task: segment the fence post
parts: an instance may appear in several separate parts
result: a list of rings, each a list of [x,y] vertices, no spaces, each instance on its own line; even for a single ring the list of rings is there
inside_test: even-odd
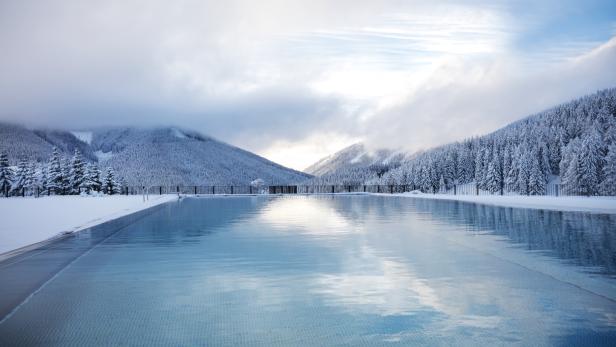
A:
[[[159,186],[159,195],[162,195],[162,186]]]
[[[377,184],[377,193],[380,193],[380,185]]]
[[[215,195],[215,187],[213,184],[212,189],[212,194]]]
[[[476,195],[479,195],[479,185],[477,184],[475,184],[476,188]]]
[[[334,194],[335,193],[335,189],[333,184],[331,187],[331,193]]]
[[[232,185],[231,188],[231,194],[234,194],[234,189]]]
[[[393,185],[390,185],[390,194],[393,194]]]
[[[458,185],[454,184],[454,196],[457,195],[457,186]]]
[[[250,194],[253,194],[252,187],[253,186],[249,186],[249,190]]]
[[[22,197],[25,197],[25,187],[23,187],[22,190]]]

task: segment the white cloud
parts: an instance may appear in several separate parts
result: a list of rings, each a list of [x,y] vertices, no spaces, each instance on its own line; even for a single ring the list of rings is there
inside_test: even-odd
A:
[[[370,144],[411,148],[426,147],[493,129],[523,115],[615,82],[612,70],[603,71],[612,57],[605,53],[572,60],[596,41],[578,40],[568,45],[553,45],[540,52],[525,53],[513,48],[514,42],[531,19],[521,19],[509,10],[511,6],[450,1],[427,4],[419,1],[302,1],[298,0],[232,1],[120,1],[88,2],[68,0],[0,2],[0,120],[20,121],[28,124],[80,128],[91,126],[132,124],[176,126],[195,129],[297,168],[305,167],[326,151],[333,151],[353,141],[367,139]]]
[[[364,126],[368,142],[374,146],[399,147],[416,150],[490,132],[513,121],[597,90],[616,86],[616,71],[611,67],[616,59],[616,37],[608,42],[581,56],[540,70],[529,69],[521,59],[500,56],[482,60],[450,59],[442,63],[424,83],[410,94],[404,102],[374,115]],[[382,124],[380,131],[368,131]]]

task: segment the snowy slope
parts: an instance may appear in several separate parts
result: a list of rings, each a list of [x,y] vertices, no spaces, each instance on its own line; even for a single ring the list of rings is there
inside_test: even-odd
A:
[[[392,168],[399,166],[406,156],[404,153],[385,149],[370,151],[366,146],[361,143],[357,143],[341,150],[331,155],[320,160],[304,170],[306,172],[315,176],[319,176],[321,181],[333,181],[338,182],[360,180],[364,181]]]
[[[149,184],[156,185],[172,185],[181,184],[190,185],[233,184],[239,185],[248,184],[254,179],[261,178],[268,184],[284,184],[304,181],[311,176],[289,169],[249,152],[195,132],[172,128],[139,129],[135,128],[108,128],[93,130],[92,147],[104,166],[111,166],[123,177],[125,177],[129,185]]]
[[[148,208],[169,201],[178,200],[176,195],[149,196],[145,202],[142,196],[126,196],[117,195],[113,196],[95,197],[71,196],[58,196],[35,198],[0,199],[0,218],[2,222],[0,226],[0,261],[3,257],[3,253],[46,240],[62,233],[74,232]],[[23,218],[31,214],[31,211],[36,211],[37,218]]]
[[[87,160],[98,163],[103,168],[109,166],[130,185],[247,185],[252,181],[260,177],[268,184],[288,184],[304,181],[312,176],[282,166],[249,152],[197,133],[173,127],[147,128],[111,128],[87,129],[78,131],[44,130],[31,130],[21,126],[0,123],[0,152],[8,152],[10,165],[16,165],[20,158],[42,162],[47,162],[54,146],[58,147],[64,156],[71,156],[75,148],[79,149]]]
[[[40,130],[31,130],[19,125],[0,122],[0,152],[6,152],[9,157],[9,161],[14,164],[22,158],[39,161],[47,161],[51,153],[54,146],[58,147],[61,152],[68,153],[73,153],[76,148],[80,150],[85,157],[90,160],[94,160],[95,157],[88,144],[80,140],[73,134],[67,131],[38,129]]]

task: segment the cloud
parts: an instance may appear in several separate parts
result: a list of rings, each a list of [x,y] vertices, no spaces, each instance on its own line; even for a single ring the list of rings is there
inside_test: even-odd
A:
[[[513,121],[570,100],[602,89],[616,86],[616,72],[612,67],[616,57],[616,37],[606,43],[572,60],[536,69],[513,57],[496,57],[481,61],[455,58],[443,61],[419,87],[408,94],[404,102],[375,113],[364,123],[363,128],[367,143],[375,147],[386,147],[403,148],[414,151],[490,132]],[[370,131],[378,127],[379,131]]]
[[[606,41],[599,35],[578,37],[572,34],[582,26],[579,21],[561,21],[579,8],[578,2],[532,4],[444,0],[428,4],[421,1],[377,0],[372,1],[280,0],[247,1],[179,0],[171,4],[166,1],[83,1],[67,0],[0,2],[0,119],[33,125],[79,128],[107,125],[170,125],[191,128],[300,168],[310,165],[317,155],[356,140],[366,140],[370,145],[403,147],[413,150],[488,131],[527,114],[614,83],[613,69],[607,69],[613,50],[609,45],[587,56],[562,62],[587,51],[592,43]],[[542,23],[555,23],[568,33],[569,42],[552,34],[542,38],[541,44],[554,37],[554,43],[538,49],[527,41],[527,33],[549,32]],[[599,23],[612,33],[614,18],[603,18]],[[564,7],[574,10],[555,12]]]

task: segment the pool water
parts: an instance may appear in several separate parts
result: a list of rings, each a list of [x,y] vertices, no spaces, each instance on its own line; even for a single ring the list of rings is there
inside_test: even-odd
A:
[[[382,196],[340,195],[336,196],[288,196],[188,198],[168,204],[123,226],[112,224],[86,231],[16,260],[0,263],[0,303],[9,308],[0,323],[0,345],[88,346],[95,345],[319,346],[498,345],[586,345],[591,346],[616,345],[616,215],[501,208],[459,202]]]

